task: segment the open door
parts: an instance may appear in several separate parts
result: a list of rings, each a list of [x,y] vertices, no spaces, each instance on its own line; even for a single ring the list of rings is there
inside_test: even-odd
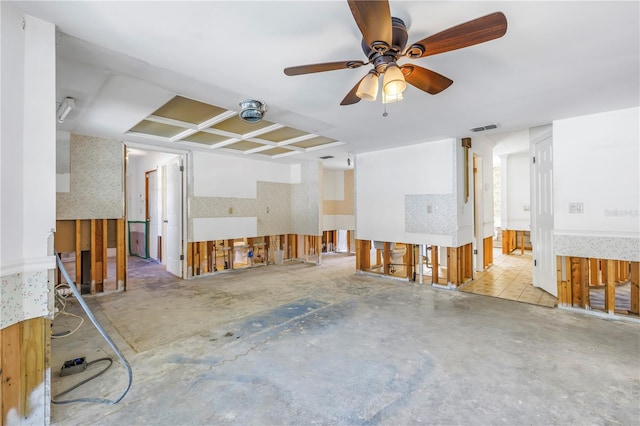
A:
[[[166,182],[165,187],[166,195],[165,200],[166,200],[164,221],[166,257],[166,270],[176,276],[182,277],[182,243],[183,237],[182,232],[183,226],[182,222],[183,220],[182,213],[183,209],[182,200],[182,162],[180,156],[166,165]]]
[[[159,230],[159,211],[160,202],[158,183],[158,173],[156,169],[145,173],[146,187],[146,220],[148,224],[148,239],[147,243],[149,258],[155,260],[159,260],[158,246]]]
[[[532,240],[532,252],[534,261],[533,274],[533,285],[540,288],[557,297],[556,260],[553,243],[553,183],[552,150],[552,136],[548,134],[533,142],[532,187]]]

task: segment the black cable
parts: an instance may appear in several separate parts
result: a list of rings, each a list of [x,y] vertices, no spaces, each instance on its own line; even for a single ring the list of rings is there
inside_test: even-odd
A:
[[[109,404],[117,404],[128,392],[132,383],[132,369],[125,357],[99,323],[86,303],[75,285],[69,276],[59,255],[56,252],[56,257],[59,268],[73,293],[91,321],[102,336],[116,354],[127,373],[127,384],[125,389],[121,395],[115,400],[111,400],[100,398],[79,398],[73,402],[91,402]]]
[[[51,402],[55,404],[64,404],[78,402],[87,402],[87,398],[81,398],[70,400],[65,400],[59,401],[55,399],[66,394],[92,380],[103,374],[105,372],[111,367],[113,363],[113,359],[109,357],[105,357],[87,363],[85,368],[89,368],[90,366],[104,361],[108,361],[109,363],[107,366],[96,374],[78,383],[71,387],[56,395],[52,398]]]

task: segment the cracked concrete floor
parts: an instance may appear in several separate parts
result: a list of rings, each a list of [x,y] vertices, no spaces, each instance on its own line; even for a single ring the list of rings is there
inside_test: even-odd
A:
[[[52,406],[52,424],[157,425],[201,425],[218,424],[248,425],[475,424],[636,424],[640,415],[639,325],[582,315],[577,313],[375,277],[355,274],[353,256],[329,255],[320,267],[298,263],[264,267],[183,281],[166,274],[158,265],[142,262],[129,273],[129,291],[85,298],[97,317],[133,367],[133,385],[123,400],[115,405],[80,403]],[[58,372],[64,360],[86,355],[87,362],[113,353],[87,320],[76,334],[52,341],[52,390],[54,395],[83,378],[81,374],[60,378]],[[116,362],[106,373],[61,398],[96,397],[116,399],[127,384],[124,369]],[[59,315],[53,330],[71,328],[77,319]],[[67,311],[82,314],[76,301],[70,300]]]

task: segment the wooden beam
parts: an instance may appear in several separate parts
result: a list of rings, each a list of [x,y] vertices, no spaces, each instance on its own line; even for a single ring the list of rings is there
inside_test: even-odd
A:
[[[615,288],[616,282],[615,278],[617,269],[615,260],[607,260],[607,280],[605,292],[605,309],[609,314],[613,314],[615,311]]]
[[[640,314],[640,262],[634,262],[631,262],[630,293],[630,312],[637,315]]]
[[[457,286],[459,281],[459,257],[458,248],[447,247],[447,282],[452,285]]]
[[[391,275],[391,263],[390,258],[391,250],[391,246],[390,242],[384,242],[383,249],[382,257],[383,269],[383,274],[387,275]]]
[[[525,231],[523,230],[522,229],[520,236],[520,242],[521,254],[524,254],[525,249],[524,244]]]
[[[75,261],[76,259],[75,267],[76,273],[75,277],[77,290],[81,292],[82,276],[81,278],[82,268],[82,261],[81,238],[81,220],[75,220]],[[67,283],[70,285],[73,283]]]
[[[97,254],[96,245],[96,220],[91,218],[90,225],[91,223],[90,230],[90,265],[91,263],[90,269],[91,273],[90,274],[90,294],[95,294],[96,290],[96,275],[97,271],[96,264],[96,252]]]
[[[590,258],[589,261],[589,284],[593,286],[600,285],[601,282],[600,277],[600,271],[599,269],[600,259]]]
[[[127,257],[126,244],[125,219],[121,218],[116,220],[116,284],[117,290],[126,290],[126,255]]]
[[[571,302],[571,306],[578,307],[582,306],[581,271],[581,267],[580,258],[575,257],[571,257],[571,266],[570,273],[571,291],[572,297]]]
[[[439,271],[438,246],[431,245],[433,246],[430,247],[431,251],[432,274],[432,284],[438,284],[439,280]]]
[[[108,272],[108,223],[107,219],[103,219],[102,226],[102,232],[103,230],[102,238],[103,246],[102,244],[103,249],[102,256],[103,261],[102,280],[102,284],[107,280]]]
[[[589,272],[590,268],[589,259],[585,258],[580,258],[581,276],[580,287],[581,285],[581,307],[585,309],[590,309],[590,297],[589,276]]]

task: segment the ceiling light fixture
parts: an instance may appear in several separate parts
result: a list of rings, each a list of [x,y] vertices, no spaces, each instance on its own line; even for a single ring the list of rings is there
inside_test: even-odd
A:
[[[379,74],[374,70],[370,70],[369,72],[363,79],[359,85],[356,94],[359,98],[368,101],[375,101],[377,97],[378,87]]]
[[[386,68],[384,73],[383,84],[383,90],[385,94],[393,96],[403,92],[406,88],[406,82],[404,76],[402,72],[395,62],[391,62]]]
[[[66,118],[71,111],[75,108],[75,99],[71,97],[66,97],[62,102],[59,107],[57,111],[57,119],[59,123],[63,123]]]
[[[241,119],[247,122],[251,123],[255,123],[261,120],[263,116],[267,109],[265,104],[259,101],[255,100],[244,100],[239,103],[241,110],[239,114]]]

